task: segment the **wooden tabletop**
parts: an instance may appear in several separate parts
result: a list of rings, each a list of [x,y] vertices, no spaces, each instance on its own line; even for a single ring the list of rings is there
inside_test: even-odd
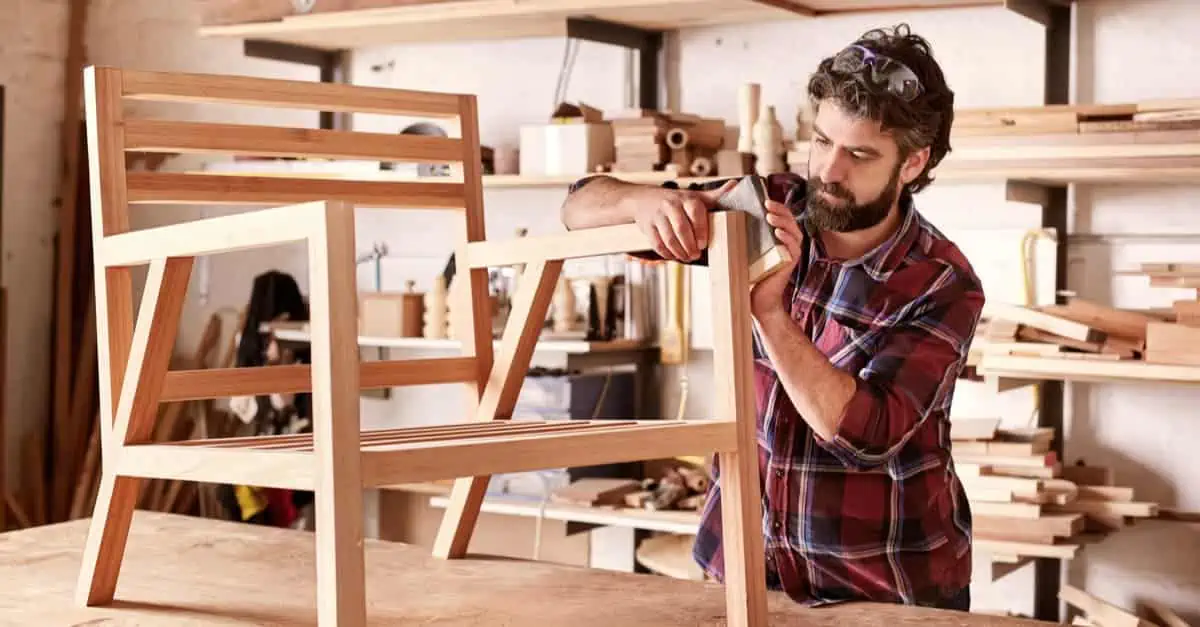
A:
[[[140,511],[135,514],[114,607],[77,608],[73,597],[88,521],[83,520],[0,534],[0,624],[45,625],[99,624],[112,625],[315,625],[315,586],[312,533]],[[550,564],[478,557],[446,562],[434,558],[421,548],[379,541],[366,541],[370,624],[456,625],[687,626],[724,625],[724,589],[714,584]],[[896,606],[858,603],[818,609],[803,609],[781,594],[770,595],[771,625],[843,625],[904,627],[1049,625],[1038,621]]]

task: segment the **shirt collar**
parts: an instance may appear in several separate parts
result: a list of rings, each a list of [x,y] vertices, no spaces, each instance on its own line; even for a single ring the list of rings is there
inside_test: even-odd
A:
[[[814,260],[827,260],[847,267],[860,266],[876,280],[885,280],[895,270],[907,255],[917,238],[919,230],[916,213],[911,194],[903,191],[898,205],[902,216],[900,226],[884,241],[859,257],[836,261],[829,259],[820,240],[806,222],[801,221],[802,226],[808,234],[810,258]]]

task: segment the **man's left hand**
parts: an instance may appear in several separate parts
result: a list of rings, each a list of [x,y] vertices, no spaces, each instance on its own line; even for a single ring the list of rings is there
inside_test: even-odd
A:
[[[804,236],[795,218],[787,205],[768,199],[765,204],[767,222],[773,228],[775,236],[788,252],[791,260],[757,283],[751,290],[751,311],[755,317],[761,319],[770,314],[778,313],[784,311],[783,296],[790,277],[800,258],[804,240]]]

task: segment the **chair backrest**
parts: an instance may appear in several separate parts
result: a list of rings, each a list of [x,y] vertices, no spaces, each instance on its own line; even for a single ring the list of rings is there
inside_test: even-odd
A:
[[[90,66],[85,69],[84,78],[92,204],[92,244],[99,250],[107,238],[131,231],[129,204],[244,205],[270,207],[318,201],[341,201],[356,207],[460,211],[465,225],[455,251],[485,239],[477,101],[473,95],[239,76],[142,71]],[[139,118],[129,114],[128,101],[238,105],[284,109],[389,115],[436,121],[446,130],[446,137],[254,125]],[[377,160],[381,162],[449,164],[450,177],[342,176],[244,172],[208,173],[126,171],[126,153],[213,154],[307,158]],[[111,423],[132,341],[134,308],[130,267],[116,266],[97,276],[96,301],[99,337],[98,358],[101,373],[110,373],[110,385],[101,385],[101,409],[106,430]],[[469,397],[477,402],[492,366],[491,318],[479,314],[487,307],[487,269],[462,270],[451,297],[474,311],[474,315],[460,317],[464,356],[475,360],[476,381],[468,382]]]

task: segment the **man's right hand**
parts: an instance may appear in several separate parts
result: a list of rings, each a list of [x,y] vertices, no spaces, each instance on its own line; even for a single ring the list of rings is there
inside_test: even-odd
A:
[[[736,186],[738,179],[732,179],[717,189],[704,191],[663,189],[658,195],[658,202],[641,204],[634,212],[634,221],[653,244],[654,251],[664,259],[683,262],[696,260],[708,244],[708,214],[721,195]]]

